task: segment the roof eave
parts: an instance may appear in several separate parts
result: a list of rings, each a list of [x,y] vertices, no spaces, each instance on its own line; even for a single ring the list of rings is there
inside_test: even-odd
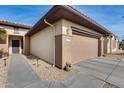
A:
[[[34,26],[26,35],[30,36],[36,33],[37,32],[39,32],[35,30],[40,26],[40,25],[44,23],[44,26],[45,24],[43,21],[45,17],[46,19],[47,17],[48,21],[51,21],[51,23],[55,22],[57,20],[56,17],[52,17],[55,16],[57,16],[58,13],[58,16],[61,16],[57,18],[65,18],[71,21],[77,22],[78,24],[83,25],[85,24],[83,22],[86,22],[85,26],[88,27],[89,27],[96,30],[101,33],[103,33],[107,35],[110,34],[114,34],[102,26],[97,23],[93,20],[86,16],[78,12],[72,8],[68,6],[61,5],[57,5],[55,6],[45,15],[39,20],[41,21],[37,21],[39,22],[35,25]],[[81,18],[83,21],[82,23],[78,18]],[[44,28],[42,27],[41,26],[42,29],[39,28],[38,31],[39,29],[41,30]],[[63,12],[65,11],[65,13],[61,13]],[[51,17],[53,18],[51,19],[50,17]],[[45,26],[44,27],[48,26],[47,25]],[[72,19],[71,17],[72,15]],[[52,20],[50,20],[48,19],[50,19]],[[57,11],[58,10],[60,11]]]

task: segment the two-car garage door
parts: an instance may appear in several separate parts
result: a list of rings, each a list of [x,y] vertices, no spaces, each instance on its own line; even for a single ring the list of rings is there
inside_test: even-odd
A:
[[[99,39],[90,37],[74,34],[73,33],[72,44],[72,63],[74,63],[84,60],[96,57],[98,56],[98,40]]]

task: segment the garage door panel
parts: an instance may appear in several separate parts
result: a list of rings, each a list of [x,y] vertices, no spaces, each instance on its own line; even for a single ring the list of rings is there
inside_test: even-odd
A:
[[[98,39],[94,38],[87,37],[73,34],[72,43],[72,62],[74,63],[84,60],[96,57],[98,56]]]

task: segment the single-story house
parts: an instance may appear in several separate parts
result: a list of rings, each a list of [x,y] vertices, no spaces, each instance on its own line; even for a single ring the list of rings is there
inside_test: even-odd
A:
[[[6,21],[0,21],[0,29],[4,29],[5,30],[7,35],[5,40],[0,40],[0,51],[2,50],[3,51],[9,53],[7,54],[18,53],[23,53],[27,55],[31,54],[40,58],[47,62],[56,66],[63,69],[65,67],[66,63],[69,63],[74,64],[81,61],[92,58],[105,55],[106,54],[114,52],[118,49],[118,38],[111,32],[90,18],[83,14],[82,14],[76,10],[69,6],[60,5],[56,5],[46,13],[33,27],[22,24],[19,24]]]
[[[15,53],[23,53],[23,48],[24,50],[23,44],[25,40],[24,38],[25,34],[29,31],[31,27],[26,25],[14,23],[9,21],[1,20],[0,21],[0,29],[3,29],[4,30],[6,34],[6,38],[3,40],[4,39],[0,39],[0,52],[2,53],[6,53],[10,55],[10,54]]]
[[[111,32],[90,18],[85,15],[80,13],[80,12],[69,6],[59,5],[54,5],[52,9],[47,12],[32,28],[26,35],[25,37],[26,39],[26,44],[24,45],[28,46],[26,50],[25,48],[25,54],[31,54],[36,56],[46,61],[47,62],[56,66],[63,69],[65,67],[66,63],[69,63],[74,64],[83,60],[84,60],[100,56],[102,56],[108,53],[111,53],[117,50],[118,46],[118,40],[116,36]]]

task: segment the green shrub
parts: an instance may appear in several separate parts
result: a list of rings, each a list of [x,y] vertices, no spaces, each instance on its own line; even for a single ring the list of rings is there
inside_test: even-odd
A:
[[[7,35],[6,34],[6,30],[0,28],[0,39],[5,40]]]
[[[119,49],[120,49],[124,50],[124,40],[122,40],[119,44]]]

